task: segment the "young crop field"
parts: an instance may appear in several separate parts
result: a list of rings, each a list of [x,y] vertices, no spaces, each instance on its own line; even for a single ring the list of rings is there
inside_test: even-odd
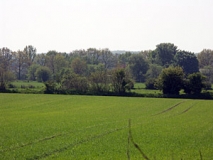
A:
[[[193,159],[213,159],[213,101],[209,100],[146,98],[115,97],[93,96],[50,95],[41,94],[0,94],[0,160],[19,159],[110,159],[143,159],[143,155],[139,151],[129,139],[131,133],[133,140],[147,157],[152,160],[173,159]],[[131,119],[131,124],[129,128],[129,119]]]

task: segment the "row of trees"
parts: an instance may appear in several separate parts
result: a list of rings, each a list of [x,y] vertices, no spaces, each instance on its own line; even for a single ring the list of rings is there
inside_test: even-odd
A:
[[[133,81],[140,82],[147,82],[147,87],[155,88],[157,87],[156,82],[163,70],[171,66],[175,67],[178,66],[183,69],[184,78],[194,73],[200,72],[208,78],[205,80],[212,84],[213,79],[212,75],[213,69],[213,50],[204,50],[196,55],[190,52],[177,49],[176,45],[169,43],[162,43],[157,45],[155,50],[142,51],[137,53],[126,52],[122,54],[113,53],[107,49],[100,49],[90,48],[86,50],[76,50],[70,53],[62,53],[55,51],[50,51],[46,53],[37,54],[36,48],[30,45],[26,47],[21,51],[14,52],[7,48],[0,49],[0,89],[5,90],[9,82],[15,79],[22,80],[36,80],[42,82],[46,82],[51,80],[51,86],[49,83],[49,88],[55,88],[68,91],[84,92],[91,90],[98,93],[112,91],[120,93],[124,92],[133,86]],[[161,89],[158,84],[158,89]]]

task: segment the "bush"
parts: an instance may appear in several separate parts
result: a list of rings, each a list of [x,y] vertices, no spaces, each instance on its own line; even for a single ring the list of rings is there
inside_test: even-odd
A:
[[[156,84],[156,79],[152,78],[146,80],[145,85],[146,87],[144,88],[149,89],[156,89],[155,82]]]
[[[181,67],[171,67],[163,69],[156,82],[156,84],[157,88],[163,91],[163,94],[172,94],[179,95],[179,91],[182,89],[183,83],[183,79],[184,75],[183,70]]]
[[[203,82],[204,78],[201,73],[197,72],[199,73],[195,73],[188,75],[188,76],[186,80],[184,80],[184,92],[188,94],[200,94],[202,90],[202,89],[204,86]]]
[[[8,88],[16,88],[16,86],[10,83],[9,85],[8,83]]]

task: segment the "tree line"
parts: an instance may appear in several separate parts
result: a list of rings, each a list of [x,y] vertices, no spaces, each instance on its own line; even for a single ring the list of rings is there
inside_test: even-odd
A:
[[[200,79],[200,88],[208,86],[213,82],[212,71],[213,73],[213,50],[205,49],[197,54],[191,52],[178,49],[178,47],[171,43],[161,43],[153,50],[142,51],[137,53],[127,52],[120,54],[113,53],[108,49],[102,49],[90,48],[86,50],[76,50],[69,53],[63,53],[52,50],[46,53],[37,53],[36,48],[31,45],[25,47],[23,50],[13,51],[5,47],[0,49],[0,90],[5,91],[12,80],[31,80],[45,83],[46,87],[46,92],[86,93],[88,92],[96,94],[112,92],[120,94],[124,93],[134,87],[134,82],[145,82],[148,89],[158,89],[162,90],[164,94],[178,94],[180,89],[183,89],[188,94],[201,92],[193,90],[194,83]],[[168,90],[171,89],[172,82],[174,83],[174,87],[178,86],[178,89]]]

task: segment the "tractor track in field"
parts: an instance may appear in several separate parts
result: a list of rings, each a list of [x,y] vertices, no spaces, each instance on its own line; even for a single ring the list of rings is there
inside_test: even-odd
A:
[[[39,139],[37,139],[33,141],[26,143],[16,146],[12,147],[2,150],[0,150],[0,153],[6,152],[19,149],[24,147],[28,146],[42,142],[54,139],[55,138],[56,138],[67,135],[73,133],[81,131],[84,131],[88,129],[94,128],[108,124],[110,123],[108,123],[103,124],[102,122],[102,124],[90,126],[80,129],[67,132],[61,133],[60,133],[46,137]],[[114,122],[109,122],[112,123],[116,123]],[[115,122],[119,122],[121,121],[117,121]]]
[[[169,108],[158,113],[151,116],[156,116],[167,112],[173,109],[179,105],[185,102],[185,101],[186,100],[182,101],[170,107]]]
[[[74,147],[82,144],[96,139],[101,138],[112,133],[122,130],[125,128],[128,128],[128,126],[123,126],[125,127],[118,128],[111,130],[108,131],[97,135],[94,135],[90,137],[83,139],[75,143],[72,143],[65,146],[61,148],[56,149],[50,152],[46,153],[36,156],[30,157],[32,158],[26,158],[29,160],[33,160],[42,159],[50,156],[56,153],[59,153],[72,148]]]
[[[40,155],[36,155],[32,157],[28,158],[25,159],[30,160],[34,160],[43,159],[48,157],[56,153],[60,153],[66,150],[71,149],[76,146],[83,144],[96,139],[101,138],[108,135],[122,130],[129,127],[130,126],[124,126],[120,128],[117,128],[104,132],[100,134],[94,135],[84,139],[77,141],[79,142],[69,144],[61,148],[56,149],[47,153],[45,153]],[[138,123],[131,126],[136,126],[141,124],[143,123]]]
[[[26,143],[18,146],[13,147],[3,150],[0,151],[0,153],[3,152],[11,151],[14,150],[18,149],[31,145],[45,141],[46,141],[59,137],[67,135],[71,133],[75,133],[77,131],[77,132],[79,131],[83,131],[87,129],[94,128],[102,125],[94,125],[96,126],[85,127],[87,128],[77,130],[63,133],[56,134],[51,136],[40,139],[35,140],[31,142]]]
[[[195,104],[192,104],[192,105],[180,113],[179,115],[183,114],[189,111]]]

